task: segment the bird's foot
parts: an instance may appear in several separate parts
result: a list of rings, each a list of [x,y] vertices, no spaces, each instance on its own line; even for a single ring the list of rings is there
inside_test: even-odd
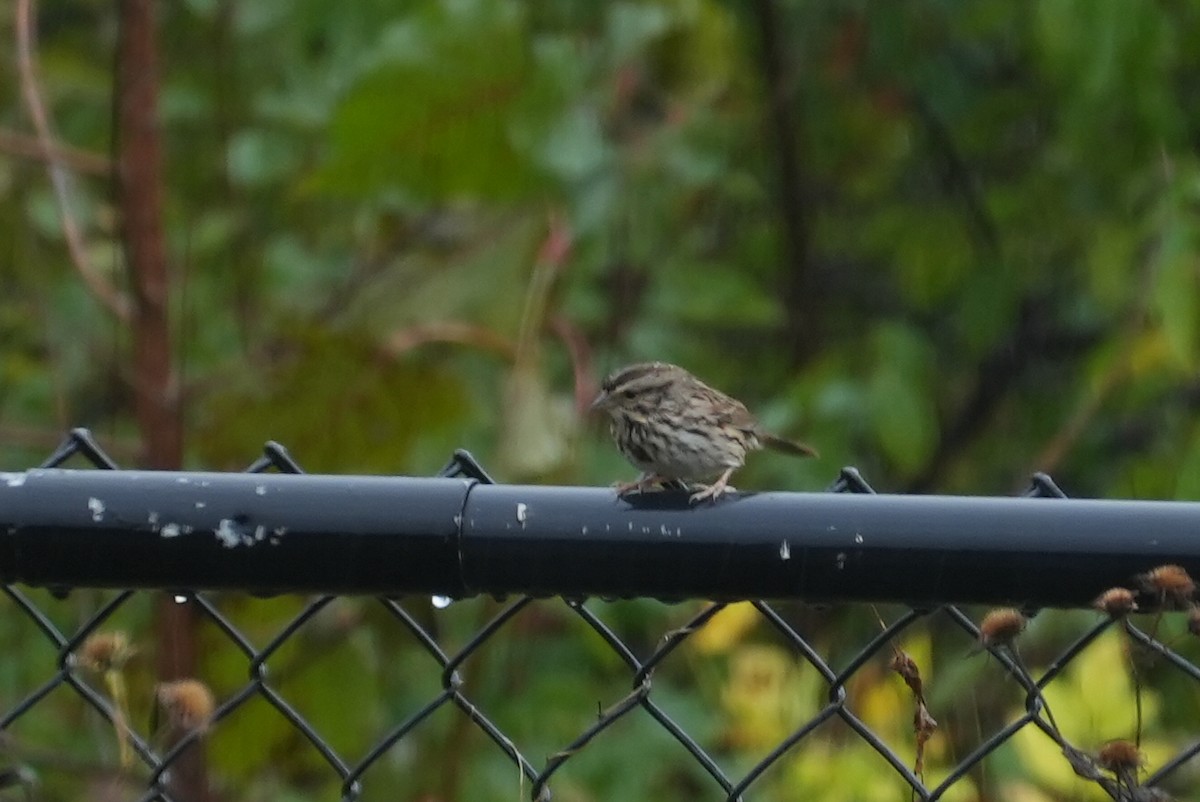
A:
[[[635,480],[631,482],[617,482],[613,486],[618,496],[623,496],[632,493],[640,494],[645,492],[650,488],[656,485],[661,486],[667,479],[656,474],[643,474]]]
[[[722,474],[712,485],[706,486],[701,485],[699,491],[692,493],[689,497],[689,502],[695,504],[704,501],[709,500],[714,502],[727,492],[737,490],[733,486],[729,485],[728,481],[732,473],[732,469]]]
[[[689,502],[695,504],[704,501],[715,501],[728,492],[736,492],[736,487],[727,484],[723,485],[712,484],[714,485],[697,485],[700,489],[689,496]]]

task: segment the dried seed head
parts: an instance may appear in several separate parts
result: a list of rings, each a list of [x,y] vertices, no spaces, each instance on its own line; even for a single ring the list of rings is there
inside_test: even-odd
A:
[[[106,633],[94,633],[85,640],[78,653],[79,663],[86,669],[100,673],[112,670],[119,670],[135,651],[129,643],[128,636],[122,630]]]
[[[923,686],[918,665],[914,659],[905,651],[895,650],[889,662],[889,668],[901,676],[906,684],[919,700],[923,697]]]
[[[918,704],[918,707],[914,715],[914,730],[918,735],[919,740],[926,741],[938,727],[938,723],[929,713],[927,708],[923,702]]]
[[[1093,604],[1095,608],[1113,618],[1121,618],[1138,609],[1133,592],[1123,587],[1115,587],[1106,591],[1097,598]]]
[[[1142,757],[1136,745],[1131,742],[1123,740],[1114,740],[1104,745],[1099,751],[1097,761],[1101,767],[1115,773],[1120,773],[1137,770],[1141,766]]]
[[[1188,617],[1188,632],[1194,636],[1200,636],[1200,606],[1193,605],[1189,608]]]
[[[999,608],[989,612],[984,618],[980,626],[980,640],[986,646],[1004,645],[1010,643],[1021,633],[1027,622],[1025,616],[1019,611],[1013,608]]]
[[[907,653],[903,651],[897,650],[893,654],[889,662],[889,668],[902,676],[906,681],[911,677],[919,677],[919,669],[914,659]]]
[[[1178,565],[1168,564],[1157,567],[1138,577],[1143,587],[1148,591],[1156,595],[1165,602],[1169,602],[1181,606],[1189,601],[1195,590],[1195,583],[1185,569]]]
[[[156,691],[156,696],[171,725],[176,728],[187,731],[197,730],[202,731],[206,729],[215,707],[215,702],[212,692],[204,683],[194,679],[184,679],[158,684]]]

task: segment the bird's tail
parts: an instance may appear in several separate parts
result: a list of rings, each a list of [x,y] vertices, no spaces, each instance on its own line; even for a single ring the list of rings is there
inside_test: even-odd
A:
[[[818,457],[818,452],[813,448],[805,444],[778,437],[769,433],[759,431],[755,433],[764,447],[783,453],[797,456]]]

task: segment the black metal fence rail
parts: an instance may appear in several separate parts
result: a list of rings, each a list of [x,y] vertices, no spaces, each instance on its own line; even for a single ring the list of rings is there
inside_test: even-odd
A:
[[[619,498],[608,488],[496,485],[469,478],[422,478],[37,469],[0,476],[0,580],[37,585],[171,589],[233,588],[269,592],[480,594],[735,599],[773,598],[818,601],[891,601],[923,606],[951,601],[1042,607],[1087,606],[1099,592],[1164,562],[1178,564],[1200,576],[1200,503],[798,493],[735,494],[712,504],[690,505],[684,492],[658,492]],[[865,486],[853,471],[846,470],[839,484]],[[1033,491],[1040,494],[1054,486],[1042,476]]]
[[[305,475],[282,447],[272,443],[245,474],[61,469],[66,460],[80,455],[97,468],[116,468],[85,430],[76,430],[41,468],[0,475],[0,577],[10,601],[26,613],[60,653],[59,665],[47,683],[0,714],[2,732],[60,686],[69,686],[110,720],[117,715],[114,700],[79,679],[78,649],[133,592],[122,593],[73,632],[59,631],[18,586],[158,589],[185,595],[247,656],[248,683],[212,713],[216,722],[256,695],[273,705],[317,748],[342,782],[344,800],[359,798],[363,772],[440,707],[457,707],[522,770],[534,799],[548,797],[550,780],[580,749],[627,713],[640,708],[672,735],[712,778],[715,798],[742,799],[761,775],[829,718],[838,717],[882,756],[918,799],[936,800],[1026,725],[1040,728],[1078,774],[1116,800],[1167,800],[1159,785],[1197,774],[1189,765],[1200,743],[1182,744],[1172,760],[1147,772],[1086,753],[1063,737],[1040,691],[1109,626],[1124,626],[1131,642],[1200,684],[1200,670],[1159,638],[1153,626],[1141,629],[1118,613],[1101,619],[1035,677],[1003,637],[984,632],[982,645],[1026,691],[1026,714],[986,739],[934,786],[927,785],[918,759],[894,752],[852,711],[846,686],[857,670],[881,656],[911,687],[919,712],[926,712],[917,665],[906,668],[896,640],[910,625],[934,615],[946,617],[975,640],[981,637],[977,624],[952,603],[1008,604],[1029,613],[1045,607],[1088,607],[1106,588],[1127,587],[1142,610],[1190,608],[1192,589],[1166,589],[1145,578],[1158,566],[1179,565],[1181,576],[1200,575],[1200,503],[1068,500],[1047,476],[1036,476],[1022,498],[878,496],[854,469],[845,469],[826,493],[735,494],[712,504],[690,505],[685,493],[663,492],[617,498],[611,489],[498,485],[462,450],[435,478]],[[847,666],[834,669],[787,619],[761,600],[753,603],[762,617],[828,685],[828,703],[749,771],[733,776],[657,704],[651,692],[654,669],[729,601],[767,599],[900,602],[914,609],[884,627]],[[262,649],[253,646],[201,591],[235,588],[256,593],[379,594],[387,611],[414,636],[441,671],[442,692],[353,761],[338,754],[267,679],[266,661],[293,633],[333,598],[324,595]],[[536,597],[558,597],[620,657],[630,672],[632,691],[539,767],[463,692],[461,666],[482,644]],[[718,600],[639,657],[584,600],[591,596]],[[449,654],[396,597],[407,594],[520,596],[460,649]],[[133,749],[149,770],[143,799],[172,799],[168,781],[173,763],[203,733],[199,728],[160,755],[146,738],[130,732]],[[0,785],[23,782],[19,772],[0,773]]]

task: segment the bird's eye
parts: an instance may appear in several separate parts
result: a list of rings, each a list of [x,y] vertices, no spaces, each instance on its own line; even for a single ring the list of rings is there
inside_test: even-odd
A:
[[[627,400],[635,398],[635,392],[632,390],[627,390],[622,392],[622,396]]]

